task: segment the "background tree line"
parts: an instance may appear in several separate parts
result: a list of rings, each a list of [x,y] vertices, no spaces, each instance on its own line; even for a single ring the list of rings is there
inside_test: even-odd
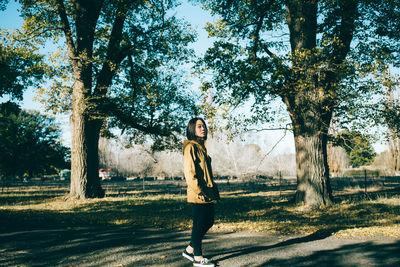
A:
[[[224,177],[251,178],[257,175],[273,176],[281,174],[285,176],[295,176],[295,161],[294,154],[284,154],[269,156],[256,144],[241,144],[238,142],[227,142],[227,140],[212,138],[207,141],[208,150],[213,162],[213,172],[215,176]],[[143,145],[137,145],[130,147],[126,147],[120,144],[124,143],[102,138],[100,141],[100,165],[105,168],[111,168],[125,177],[133,176],[140,177],[183,177],[183,156],[181,151],[164,151],[152,152],[150,148]]]
[[[216,176],[245,179],[252,179],[258,176],[277,177],[296,177],[296,169],[295,154],[285,153],[278,154],[263,150],[259,145],[242,143],[238,140],[230,141],[222,138],[212,137],[207,141],[208,150],[213,162],[213,171]],[[178,177],[183,178],[183,172],[182,168],[183,158],[182,152],[174,150],[152,151],[150,147],[144,144],[140,145],[126,146],[124,139],[113,140],[101,137],[99,144],[99,159],[101,168],[111,168],[115,175],[119,176],[136,178],[151,177]],[[355,149],[345,148],[339,145],[333,146],[331,142],[328,147],[328,163],[333,177],[345,177],[353,168],[352,164],[380,171],[386,175],[392,175],[396,174],[391,168],[387,157],[389,152],[383,152],[376,156],[369,153],[372,148],[367,137],[360,141],[360,135],[357,131],[355,140],[346,140]]]
[[[0,103],[0,178],[11,179],[17,177],[27,179],[34,177],[43,177],[44,175],[57,174],[60,169],[69,168],[69,149],[62,145],[60,137],[61,133],[60,129],[53,118],[42,115],[37,112],[30,112],[22,110],[14,103],[10,102]]]

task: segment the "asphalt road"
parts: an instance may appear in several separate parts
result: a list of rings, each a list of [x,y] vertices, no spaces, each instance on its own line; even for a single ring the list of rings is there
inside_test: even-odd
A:
[[[131,266],[193,266],[190,262],[180,255],[189,241],[189,232],[168,232],[151,229],[138,229],[114,226],[105,228],[101,227],[92,228],[88,227],[63,229],[13,231],[6,233],[0,233],[0,266]],[[214,233],[210,232],[204,241],[203,249],[207,257],[211,257],[220,266],[331,266],[400,266],[400,239],[339,239],[326,233],[318,233],[308,236],[289,236],[282,237],[269,234],[241,232],[235,233]]]

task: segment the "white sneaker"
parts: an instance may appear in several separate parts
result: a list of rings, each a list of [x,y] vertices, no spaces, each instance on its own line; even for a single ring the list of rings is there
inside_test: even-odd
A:
[[[202,267],[215,267],[215,264],[208,259],[206,258],[201,259],[203,260],[197,261],[196,260],[193,262],[193,266]]]

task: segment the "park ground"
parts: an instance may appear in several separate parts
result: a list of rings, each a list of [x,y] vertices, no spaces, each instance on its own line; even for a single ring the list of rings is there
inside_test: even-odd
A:
[[[180,254],[189,241],[190,231],[190,210],[185,201],[184,183],[179,181],[115,182],[104,183],[106,198],[82,201],[64,200],[69,187],[66,182],[52,181],[32,181],[26,184],[14,184],[3,187],[0,196],[0,266],[192,266]],[[220,182],[222,201],[216,207],[216,222],[204,242],[204,252],[221,266],[400,266],[400,200],[398,183],[382,186],[371,185],[367,191],[358,185],[336,188],[335,196],[336,204],[325,208],[314,208],[294,205],[291,200],[295,190],[290,183],[275,184],[264,182],[247,182],[232,183]]]

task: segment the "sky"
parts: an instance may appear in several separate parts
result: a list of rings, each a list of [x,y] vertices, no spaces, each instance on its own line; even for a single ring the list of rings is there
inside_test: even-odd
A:
[[[197,56],[201,56],[212,44],[212,40],[208,38],[207,33],[204,28],[207,21],[213,21],[213,19],[209,13],[203,10],[198,6],[193,5],[184,0],[182,4],[176,11],[177,16],[186,20],[194,27],[198,34],[198,39],[192,46],[196,52]],[[246,136],[248,139],[246,143],[255,143],[259,145],[263,151],[268,152],[273,149],[271,154],[294,153],[294,140],[293,135],[290,131],[285,134],[283,131],[265,131]],[[20,18],[17,10],[18,6],[13,0],[10,1],[5,11],[0,11],[0,28],[14,29],[19,28],[22,24],[22,19]],[[24,94],[23,100],[20,104],[24,109],[44,111],[40,104],[34,100],[35,94],[35,88],[28,88]],[[60,125],[63,133],[62,135],[64,145],[70,146],[70,141],[69,122],[68,115],[57,115],[56,120]],[[201,82],[195,77],[187,77],[192,80],[192,90],[196,90]],[[384,151],[387,147],[382,144],[378,143],[373,146],[378,153]],[[0,99],[0,103],[8,100],[7,96]]]

